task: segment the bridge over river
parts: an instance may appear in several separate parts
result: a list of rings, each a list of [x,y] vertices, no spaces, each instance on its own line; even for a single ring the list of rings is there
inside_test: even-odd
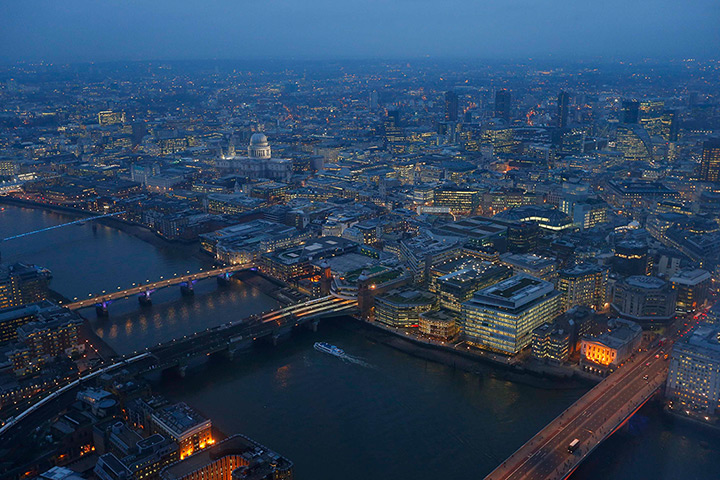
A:
[[[619,428],[663,386],[667,375],[668,364],[658,347],[636,357],[606,378],[556,418],[487,476],[484,480],[518,480],[522,479],[545,480],[559,480],[568,478],[583,460],[603,441],[610,436]],[[577,450],[572,453],[568,447],[577,438]]]

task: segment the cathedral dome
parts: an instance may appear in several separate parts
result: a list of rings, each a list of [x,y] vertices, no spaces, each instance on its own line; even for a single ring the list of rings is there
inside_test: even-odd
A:
[[[249,157],[254,158],[267,159],[271,158],[271,149],[268,142],[266,135],[262,133],[254,133],[250,139],[250,143],[248,147],[248,153]]]
[[[256,133],[251,136],[250,143],[250,145],[255,146],[264,146],[268,144],[268,140],[266,136],[262,133]]]

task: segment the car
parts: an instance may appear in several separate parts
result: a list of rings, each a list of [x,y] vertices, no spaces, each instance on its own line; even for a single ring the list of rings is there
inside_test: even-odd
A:
[[[647,374],[643,376],[643,379],[647,381],[649,378],[649,377]]]

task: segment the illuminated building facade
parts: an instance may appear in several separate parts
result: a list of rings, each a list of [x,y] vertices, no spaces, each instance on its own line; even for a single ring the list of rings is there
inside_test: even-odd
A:
[[[576,306],[587,306],[597,310],[602,310],[604,307],[606,296],[608,274],[606,269],[594,264],[579,264],[570,268],[561,270],[559,273],[557,288],[562,294],[563,298],[563,310],[569,310]]]
[[[653,157],[652,143],[646,131],[640,127],[634,126],[628,126],[622,125],[617,127],[616,136],[616,148],[623,153],[625,160],[632,161],[651,161]]]
[[[533,331],[533,335],[531,351],[533,357],[541,361],[557,363],[563,363],[568,359],[571,347],[570,342],[570,334],[567,330],[560,328],[548,323],[545,323]]]
[[[560,210],[567,215],[573,220],[574,225],[583,230],[589,229],[603,223],[607,223],[607,205],[603,200],[591,198],[577,199],[572,196],[561,199]]]
[[[459,313],[461,310],[462,303],[470,299],[475,292],[512,276],[512,270],[508,267],[486,263],[467,268],[461,269],[436,279],[436,292],[438,296],[440,306],[449,310]]]
[[[173,464],[162,470],[160,476],[161,480],[292,480],[294,467],[291,461],[260,444],[242,435],[234,435],[213,446]]]
[[[477,209],[480,203],[480,192],[474,189],[454,187],[442,187],[434,190],[434,200],[433,205],[440,207],[448,207],[452,213],[457,215],[470,214],[474,213]]]
[[[704,142],[701,162],[700,167],[700,178],[702,181],[713,182],[720,182],[720,138],[714,138]]]
[[[429,293],[418,290],[406,289],[394,290],[382,295],[375,296],[375,320],[379,323],[392,327],[399,328],[418,327],[420,322],[420,314],[431,310],[435,304],[435,296]]]
[[[672,288],[676,293],[676,313],[690,313],[695,311],[702,307],[708,297],[708,293],[712,280],[712,276],[708,271],[700,269],[680,271],[669,279],[672,286]]]
[[[102,111],[98,113],[98,123],[102,126],[112,125],[125,123],[126,119],[125,112],[117,112],[107,110],[109,111]]]
[[[642,340],[642,327],[634,322],[622,319],[613,319],[608,322],[608,330],[595,337],[586,337],[581,339],[581,364],[587,370],[602,374],[606,373],[622,363],[634,352],[639,348]]]
[[[544,323],[550,323],[560,313],[561,303],[560,292],[555,290],[552,283],[521,274],[512,277],[479,291],[468,301],[462,304],[462,334],[469,343],[488,349],[512,355],[531,344],[533,330]]]
[[[212,437],[212,422],[184,403],[180,403],[160,408],[151,414],[151,429],[153,433],[158,433],[172,440],[178,445],[181,459],[186,457],[215,443]]]
[[[720,408],[720,331],[717,325],[699,326],[686,340],[674,344],[670,360],[669,369],[666,386],[666,395],[671,401],[679,403],[682,407],[692,411],[710,414],[716,414]]]
[[[419,329],[420,333],[427,336],[443,340],[448,340],[453,338],[459,333],[456,317],[449,312],[442,310],[434,310],[420,313]]]

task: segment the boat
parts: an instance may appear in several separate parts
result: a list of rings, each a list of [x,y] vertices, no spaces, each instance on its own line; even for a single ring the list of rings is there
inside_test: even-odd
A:
[[[314,345],[315,350],[326,353],[339,357],[345,356],[345,351],[333,345],[323,342],[316,342]]]

